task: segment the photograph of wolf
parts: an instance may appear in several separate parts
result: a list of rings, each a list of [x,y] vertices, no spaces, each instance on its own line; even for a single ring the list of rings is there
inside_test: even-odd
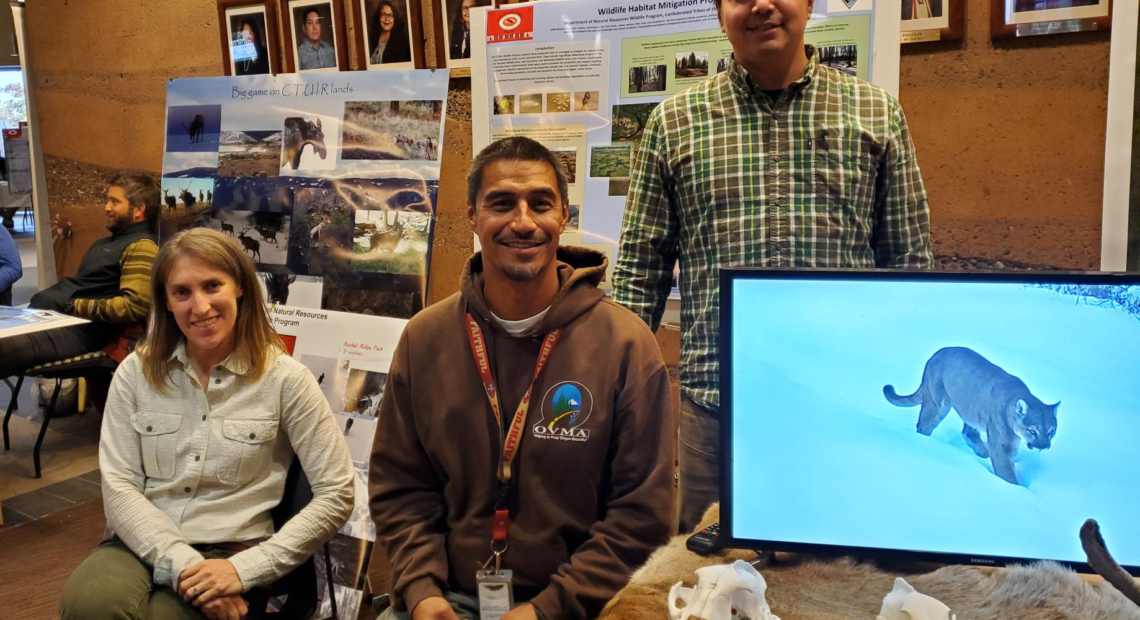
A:
[[[722,418],[731,417],[735,537],[843,546],[1082,562],[1086,558],[1075,533],[1089,517],[1112,529],[1119,543],[1113,551],[1123,565],[1140,565],[1140,500],[1130,462],[1140,439],[1140,388],[1135,379],[1140,367],[1140,286],[1059,284],[1041,285],[1026,281],[895,281],[880,279],[822,280],[818,279],[742,280],[733,285],[731,405],[722,401]]]

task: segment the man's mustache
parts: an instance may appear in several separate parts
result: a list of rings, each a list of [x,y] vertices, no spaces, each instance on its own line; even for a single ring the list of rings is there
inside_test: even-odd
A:
[[[544,233],[537,232],[525,235],[520,235],[513,233],[501,233],[493,238],[496,243],[506,243],[516,241],[520,241],[540,243],[545,243],[549,241],[551,237]]]

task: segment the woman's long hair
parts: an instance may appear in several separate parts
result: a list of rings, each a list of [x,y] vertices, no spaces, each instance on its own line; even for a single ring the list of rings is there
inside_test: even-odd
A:
[[[250,370],[245,377],[255,381],[266,371],[277,355],[285,351],[284,346],[272,327],[257,274],[253,264],[238,244],[225,234],[203,227],[183,231],[161,247],[152,268],[151,287],[152,311],[147,335],[137,351],[143,365],[144,375],[152,388],[165,393],[171,365],[170,358],[184,336],[166,303],[166,284],[177,259],[190,258],[227,274],[243,292],[237,301],[237,313],[234,329],[234,350],[231,355],[248,362]]]

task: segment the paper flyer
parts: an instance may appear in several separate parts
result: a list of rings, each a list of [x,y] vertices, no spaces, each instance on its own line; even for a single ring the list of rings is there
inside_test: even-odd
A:
[[[272,323],[291,355],[310,370],[331,407],[338,426],[343,433],[352,459],[355,479],[355,507],[348,521],[330,542],[331,567],[338,619],[355,620],[362,602],[371,551],[376,539],[376,530],[368,508],[369,465],[381,400],[393,354],[406,324],[407,320],[284,306],[271,306],[269,310]],[[333,618],[325,574],[326,557],[323,548],[316,555],[319,603],[315,619]]]

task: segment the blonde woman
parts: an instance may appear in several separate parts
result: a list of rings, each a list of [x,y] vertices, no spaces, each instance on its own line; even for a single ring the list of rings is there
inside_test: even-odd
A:
[[[180,234],[160,249],[152,273],[153,312],[147,340],[119,368],[113,380],[101,431],[100,462],[106,519],[116,536],[93,551],[69,578],[60,607],[63,619],[125,618],[238,620],[263,614],[268,585],[301,563],[348,521],[353,505],[353,472],[348,449],[312,373],[288,356],[271,326],[254,267],[237,243],[222,233],[200,227]],[[314,489],[312,502],[274,533],[270,511],[282,498],[286,472],[296,454]]]

